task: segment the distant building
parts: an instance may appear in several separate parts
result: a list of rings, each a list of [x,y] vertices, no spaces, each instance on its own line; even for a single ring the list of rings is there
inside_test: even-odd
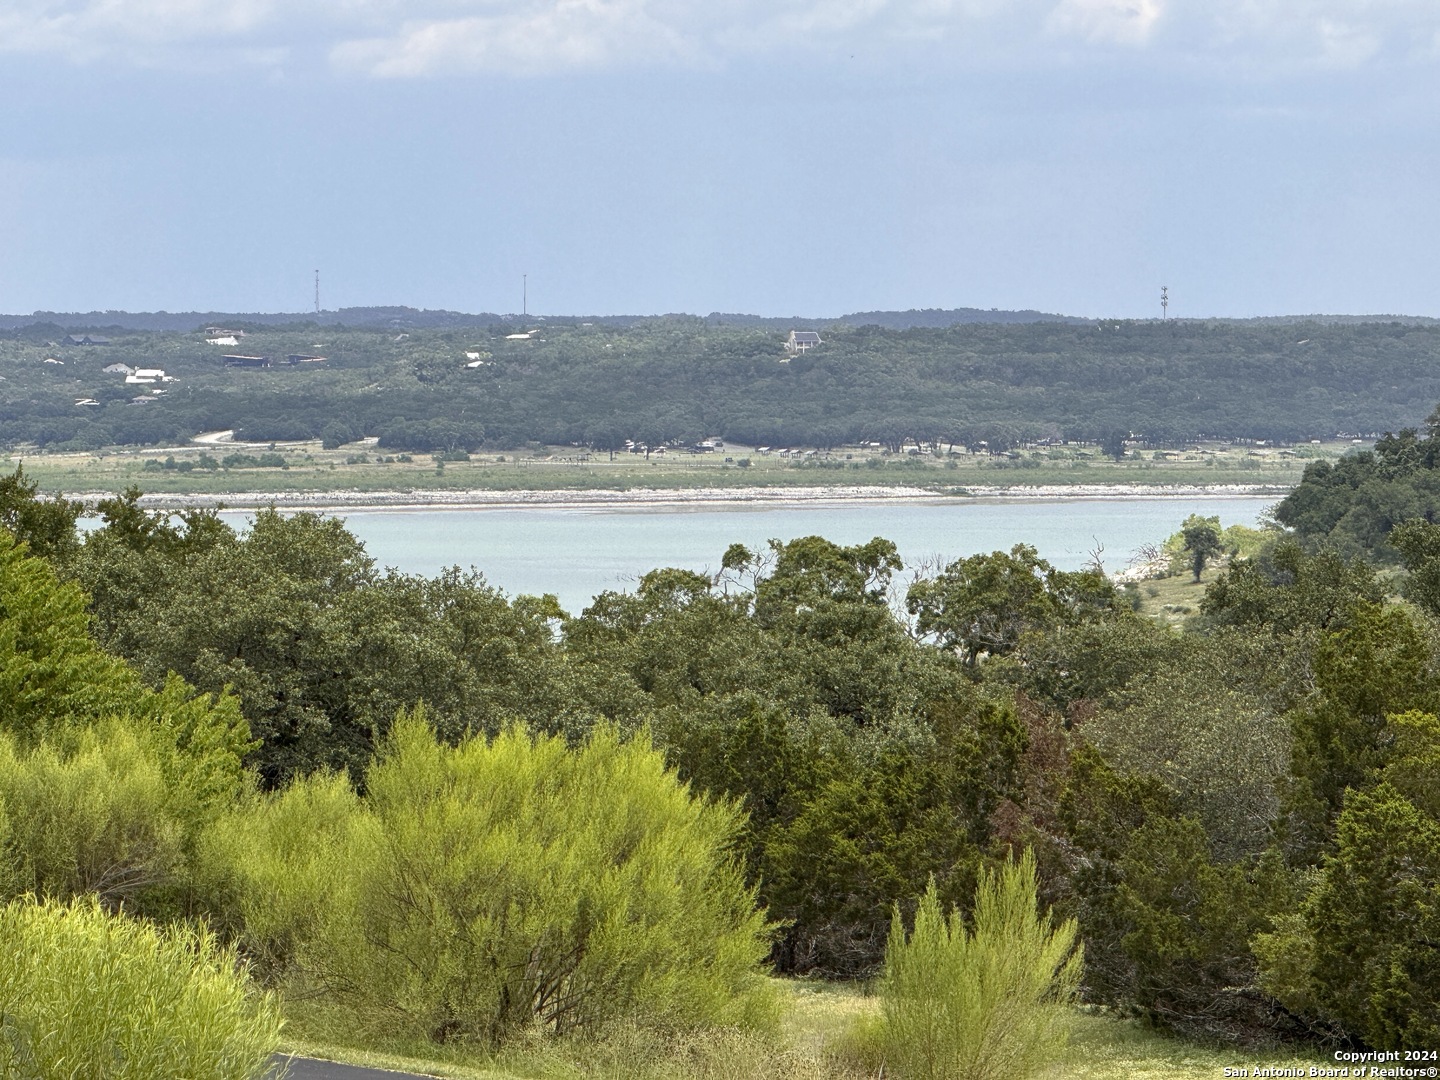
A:
[[[75,402],[76,406],[97,406],[100,404],[98,400],[91,398],[82,398]]]
[[[53,358],[47,358],[43,360],[43,363],[53,365],[63,365],[63,361]]]
[[[206,337],[206,343],[211,345],[229,347],[234,347],[238,346],[239,342],[238,338],[232,334],[220,335],[222,336]]]
[[[83,346],[103,346],[111,344],[111,340],[109,338],[97,335],[83,334],[72,334],[68,336],[68,340],[71,344]]]
[[[818,347],[822,342],[818,333],[811,331],[791,331],[785,345],[787,353],[792,356],[803,353],[812,348]]]
[[[324,362],[327,358],[323,356],[311,354],[289,354],[286,359],[289,364],[312,363]]]
[[[270,366],[270,361],[268,357],[236,354],[226,354],[221,358],[226,367],[262,368]]]
[[[133,373],[134,369],[122,363],[116,363],[107,366],[102,369],[102,373],[113,374],[122,374],[129,375]]]

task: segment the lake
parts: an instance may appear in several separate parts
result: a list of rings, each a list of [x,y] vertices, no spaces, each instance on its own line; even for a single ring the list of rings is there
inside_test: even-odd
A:
[[[1147,497],[988,499],[892,503],[864,502],[794,507],[769,505],[588,507],[547,506],[430,510],[352,510],[340,515],[381,565],[430,576],[451,565],[482,570],[489,582],[511,594],[555,593],[566,610],[578,614],[599,591],[633,589],[641,573],[664,565],[713,573],[731,542],[762,549],[767,540],[819,535],[841,544],[856,544],[880,535],[895,541],[908,568],[924,560],[950,560],[1026,542],[1060,569],[1079,569],[1098,546],[1107,570],[1123,569],[1140,546],[1165,540],[1192,512],[1221,518],[1222,525],[1254,525],[1275,497]],[[222,516],[241,528],[249,514],[235,510]]]

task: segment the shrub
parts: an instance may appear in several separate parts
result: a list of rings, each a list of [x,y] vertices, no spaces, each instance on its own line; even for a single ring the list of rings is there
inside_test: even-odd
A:
[[[497,1043],[520,1029],[537,1027],[558,1034],[591,1030],[623,1016],[674,1027],[768,1024],[774,1000],[758,968],[768,949],[767,928],[729,848],[743,820],[735,804],[697,800],[668,770],[644,737],[627,742],[604,730],[579,749],[513,729],[489,741],[479,737],[445,748],[419,716],[397,720],[390,740],[366,774],[366,798],[360,801],[336,777],[312,777],[224,823],[210,845],[211,879],[223,882],[250,944],[272,960],[289,952],[295,978],[346,1004],[368,1023],[406,1035]]]
[[[91,1077],[107,1080],[246,1080],[262,1076],[277,1045],[280,1026],[278,1002],[271,996],[253,993],[233,952],[219,948],[211,936],[184,929],[161,930],[125,917],[105,914],[92,899],[67,905],[21,900],[0,909],[0,1075],[38,1080]]]
[[[1069,1004],[1078,986],[1082,964],[1074,920],[1055,926],[1038,912],[1034,856],[1028,849],[1021,860],[984,876],[976,892],[973,929],[967,930],[956,910],[945,916],[933,882],[920,901],[913,932],[908,937],[896,906],[881,991],[885,1019],[882,1040],[886,1058],[906,1080],[981,1080],[992,1077],[1017,1080],[1036,1075],[1050,1065],[1069,1039]]]
[[[150,912],[171,904],[188,876],[190,847],[204,826],[232,802],[242,785],[239,755],[234,748],[185,745],[174,730],[175,711],[168,716],[106,721],[68,732],[29,748],[18,744],[13,736],[0,731],[0,899],[26,892],[62,901],[91,892],[108,908],[124,905]],[[184,689],[177,679],[172,689],[155,697],[182,714],[202,714],[210,707],[202,698],[184,703],[168,699]]]

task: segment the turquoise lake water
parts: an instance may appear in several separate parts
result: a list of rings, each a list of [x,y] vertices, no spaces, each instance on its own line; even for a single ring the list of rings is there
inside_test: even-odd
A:
[[[806,507],[743,506],[587,508],[551,506],[430,510],[353,510],[341,515],[380,565],[430,576],[449,566],[481,569],[489,582],[510,594],[555,593],[568,612],[580,612],[599,591],[633,589],[641,573],[664,565],[713,573],[731,542],[762,549],[767,540],[819,535],[840,544],[855,544],[879,535],[895,541],[908,568],[928,559],[942,562],[1027,542],[1060,569],[1079,569],[1098,545],[1107,570],[1124,569],[1137,547],[1166,539],[1192,512],[1221,518],[1222,525],[1256,524],[1262,511],[1276,501],[1273,497],[1176,497],[945,501],[933,503],[861,503]],[[245,512],[224,514],[235,526],[244,526]]]

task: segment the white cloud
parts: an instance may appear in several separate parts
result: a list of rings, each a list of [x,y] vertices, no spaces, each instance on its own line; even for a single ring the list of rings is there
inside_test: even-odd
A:
[[[492,71],[529,74],[602,68],[629,62],[654,62],[668,59],[693,60],[694,43],[675,27],[655,18],[642,0],[556,0],[506,12],[445,19],[409,21],[392,34],[344,41],[332,48],[331,56],[338,68],[387,77],[403,77],[453,71]]]
[[[58,55],[82,61],[194,67],[222,63],[282,67],[295,53],[328,55],[336,70],[385,78],[480,72],[539,74],[636,66],[720,66],[739,58],[891,50],[902,56],[917,41],[943,42],[947,63],[1002,62],[1025,68],[1044,65],[1055,50],[1126,48],[1215,64],[1354,67],[1396,56],[1433,62],[1440,33],[1440,4],[1433,0],[0,0],[0,52]]]
[[[1132,45],[1143,45],[1149,38],[1163,11],[1158,0],[1061,0],[1046,21],[1046,29],[1056,34],[1078,37],[1093,43]]]

